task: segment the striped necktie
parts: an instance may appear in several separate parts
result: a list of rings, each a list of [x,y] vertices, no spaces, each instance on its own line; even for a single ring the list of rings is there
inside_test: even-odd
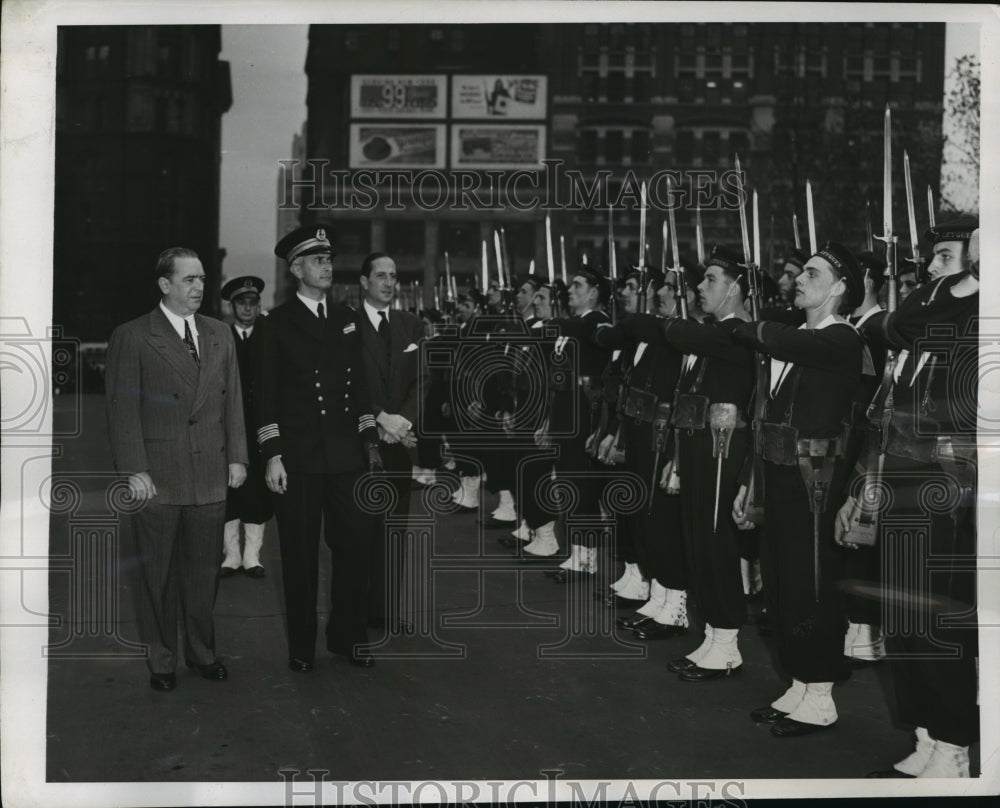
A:
[[[184,319],[184,338],[183,338],[189,352],[196,363],[196,365],[200,366],[200,362],[197,348],[193,338],[188,320]]]

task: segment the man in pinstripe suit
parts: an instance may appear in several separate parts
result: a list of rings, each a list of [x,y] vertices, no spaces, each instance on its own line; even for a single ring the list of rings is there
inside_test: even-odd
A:
[[[233,337],[224,323],[195,314],[201,303],[205,277],[198,254],[186,248],[170,248],[159,255],[156,273],[162,301],[152,312],[116,328],[109,343],[106,374],[106,408],[112,455],[117,471],[127,475],[133,495],[145,504],[132,519],[141,583],[139,618],[140,637],[147,645],[151,688],[166,692],[176,687],[178,605],[184,625],[184,656],[186,664],[208,680],[225,681],[228,671],[216,657],[213,612],[219,574],[219,538],[223,529],[227,487],[238,488],[246,478],[247,452],[239,374]]]

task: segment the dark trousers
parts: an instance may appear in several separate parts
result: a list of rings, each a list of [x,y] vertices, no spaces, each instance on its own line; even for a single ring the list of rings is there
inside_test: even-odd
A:
[[[224,527],[225,501],[204,505],[166,505],[151,501],[131,518],[139,566],[140,593],[138,623],[141,641],[149,645],[147,665],[152,673],[171,673],[176,668],[178,606],[184,629],[184,661],[196,664],[210,664],[216,660],[213,612],[218,585],[221,550],[220,538]]]
[[[686,536],[686,557],[692,596],[706,622],[716,628],[739,629],[746,620],[746,601],[742,585],[740,532],[731,518],[732,504],[738,490],[737,477],[747,451],[748,437],[745,432],[738,432],[731,437],[728,457],[723,459],[719,486],[718,511],[715,507],[717,459],[712,457],[712,435],[709,428],[698,430],[680,430],[680,454],[681,496],[685,500]]]
[[[630,528],[640,569],[644,577],[657,580],[660,584],[670,589],[685,590],[687,585],[685,570],[685,553],[681,521],[681,504],[678,496],[666,494],[658,485],[663,468],[670,459],[665,451],[656,457],[652,425],[647,423],[636,424],[633,419],[623,421],[622,428],[626,454],[625,469],[637,475],[642,481],[642,507],[625,518]]]
[[[355,499],[355,484],[360,475],[359,471],[335,474],[289,473],[286,493],[274,496],[279,532],[283,584],[287,618],[289,656],[308,661],[314,660],[317,625],[318,559],[321,524],[324,539],[332,554],[330,613],[326,631],[328,650],[349,654],[354,645],[367,643],[366,614],[371,544],[375,518],[361,511]]]
[[[809,508],[808,494],[798,467],[764,462],[766,520],[764,525],[761,558],[766,606],[774,628],[780,664],[789,675],[805,683],[839,681],[846,679],[848,671],[842,648],[847,623],[842,612],[842,601],[834,584],[840,577],[838,562],[840,557],[833,539],[833,523],[840,504],[832,494],[820,522],[820,571],[818,600],[814,588],[814,542],[813,515]],[[843,491],[844,469],[839,467],[830,487],[832,492]]]
[[[377,523],[371,546],[371,553],[368,598],[368,625],[377,628],[398,620],[398,596],[402,579],[403,546],[402,541],[406,518],[409,513],[411,490],[411,461],[409,451],[400,444],[387,444],[383,442],[380,446],[380,452],[389,482],[395,493],[395,507],[376,519]]]
[[[954,479],[937,464],[920,464],[888,455],[886,459],[884,482],[893,489],[893,508],[883,523],[882,542],[886,619],[886,645],[900,719],[904,724],[926,727],[932,738],[965,747],[979,739],[979,709],[976,703],[976,663],[977,651],[975,494],[962,500],[946,499],[942,494]]]
[[[554,459],[549,457],[522,462],[519,472],[520,483],[518,501],[521,505],[523,517],[531,529],[536,529],[570,511],[576,515],[600,515],[600,498],[604,481],[613,476],[613,471],[593,460],[584,450],[585,438],[580,437],[554,439],[560,454]],[[554,463],[557,478],[562,477],[561,486],[567,486],[571,492],[564,504],[559,488],[552,489],[554,496],[545,496]]]

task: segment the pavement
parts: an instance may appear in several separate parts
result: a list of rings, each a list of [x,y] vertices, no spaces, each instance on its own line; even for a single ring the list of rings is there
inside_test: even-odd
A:
[[[643,644],[613,626],[613,614],[580,586],[554,584],[537,569],[522,569],[496,541],[501,532],[479,528],[476,514],[429,514],[419,493],[413,499],[414,586],[406,591],[404,615],[414,622],[414,634],[373,634],[377,666],[362,670],[320,650],[314,672],[303,675],[288,671],[277,528],[273,521],[266,528],[262,560],[268,575],[259,581],[241,574],[220,582],[216,611],[217,652],[230,670],[227,682],[210,682],[181,667],[175,692],[151,691],[135,622],[136,560],[127,522],[110,511],[105,495],[111,479],[102,398],[84,395],[80,401],[57,399],[57,419],[81,413],[81,436],[65,440],[53,471],[77,483],[82,493],[75,510],[51,515],[50,554],[64,557],[88,541],[106,548],[99,561],[50,571],[50,610],[67,618],[50,632],[58,651],[48,665],[47,778],[54,782],[278,781],[280,769],[326,769],[333,780],[449,780],[544,779],[543,771],[557,769],[573,779],[752,778],[854,778],[903,758],[912,749],[909,731],[893,725],[887,664],[861,666],[834,693],[840,718],[833,729],[793,741],[776,739],[749,718],[749,711],[772,700],[786,688],[772,661],[773,648],[749,624],[741,631],[742,675],[700,684],[680,682],[665,665],[700,644],[700,633]],[[325,619],[330,561],[325,547],[321,550],[320,619]],[[487,496],[482,517],[496,504]]]

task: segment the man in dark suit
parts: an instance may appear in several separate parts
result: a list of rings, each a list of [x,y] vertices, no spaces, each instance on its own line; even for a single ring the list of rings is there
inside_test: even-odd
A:
[[[327,649],[367,668],[375,663],[367,650],[366,603],[374,519],[362,509],[356,497],[365,495],[355,487],[363,473],[381,468],[377,431],[365,375],[358,363],[363,351],[355,312],[342,304],[330,304],[327,294],[333,283],[333,248],[325,225],[300,226],[280,240],[274,250],[298,281],[298,293],[260,322],[255,378],[257,441],[266,464],[265,479],[275,498],[287,619],[290,669],[299,673],[313,670],[317,627],[318,557],[320,526],[332,556],[330,615],[326,630]]]
[[[245,480],[247,457],[239,375],[234,341],[228,328],[218,321],[195,314],[202,301],[205,276],[196,252],[185,248],[171,248],[160,254],[156,272],[162,301],[152,312],[116,328],[110,339],[106,371],[106,408],[112,456],[116,469],[127,476],[134,497],[145,503],[132,519],[141,583],[139,625],[140,637],[149,647],[150,687],[167,692],[176,686],[178,604],[184,625],[184,662],[208,680],[226,680],[226,667],[216,658],[213,611],[219,575],[217,538],[223,530],[227,486],[237,489]]]
[[[265,525],[273,514],[273,508],[264,478],[264,471],[253,428],[253,392],[251,356],[257,341],[255,323],[261,312],[260,295],[265,285],[263,280],[254,276],[244,276],[229,281],[221,290],[222,298],[230,302],[236,322],[232,327],[240,373],[249,458],[248,477],[246,484],[229,492],[223,541],[224,557],[221,568],[221,576],[226,579],[242,568],[250,577],[258,579],[265,577],[265,570],[260,561]],[[240,548],[240,528],[242,522],[245,541],[242,554]]]
[[[386,516],[396,517],[392,543],[382,519],[373,546],[368,609],[369,626],[378,628],[388,623],[391,631],[399,628],[398,593],[401,579],[403,552],[399,539],[403,525],[397,523],[409,513],[412,467],[410,451],[416,444],[414,432],[427,383],[421,376],[418,346],[424,334],[423,325],[417,315],[401,310],[389,310],[398,284],[394,259],[378,251],[366,257],[362,263],[360,281],[364,297],[358,318],[362,341],[365,373],[380,438],[380,453],[396,494],[396,505]]]

